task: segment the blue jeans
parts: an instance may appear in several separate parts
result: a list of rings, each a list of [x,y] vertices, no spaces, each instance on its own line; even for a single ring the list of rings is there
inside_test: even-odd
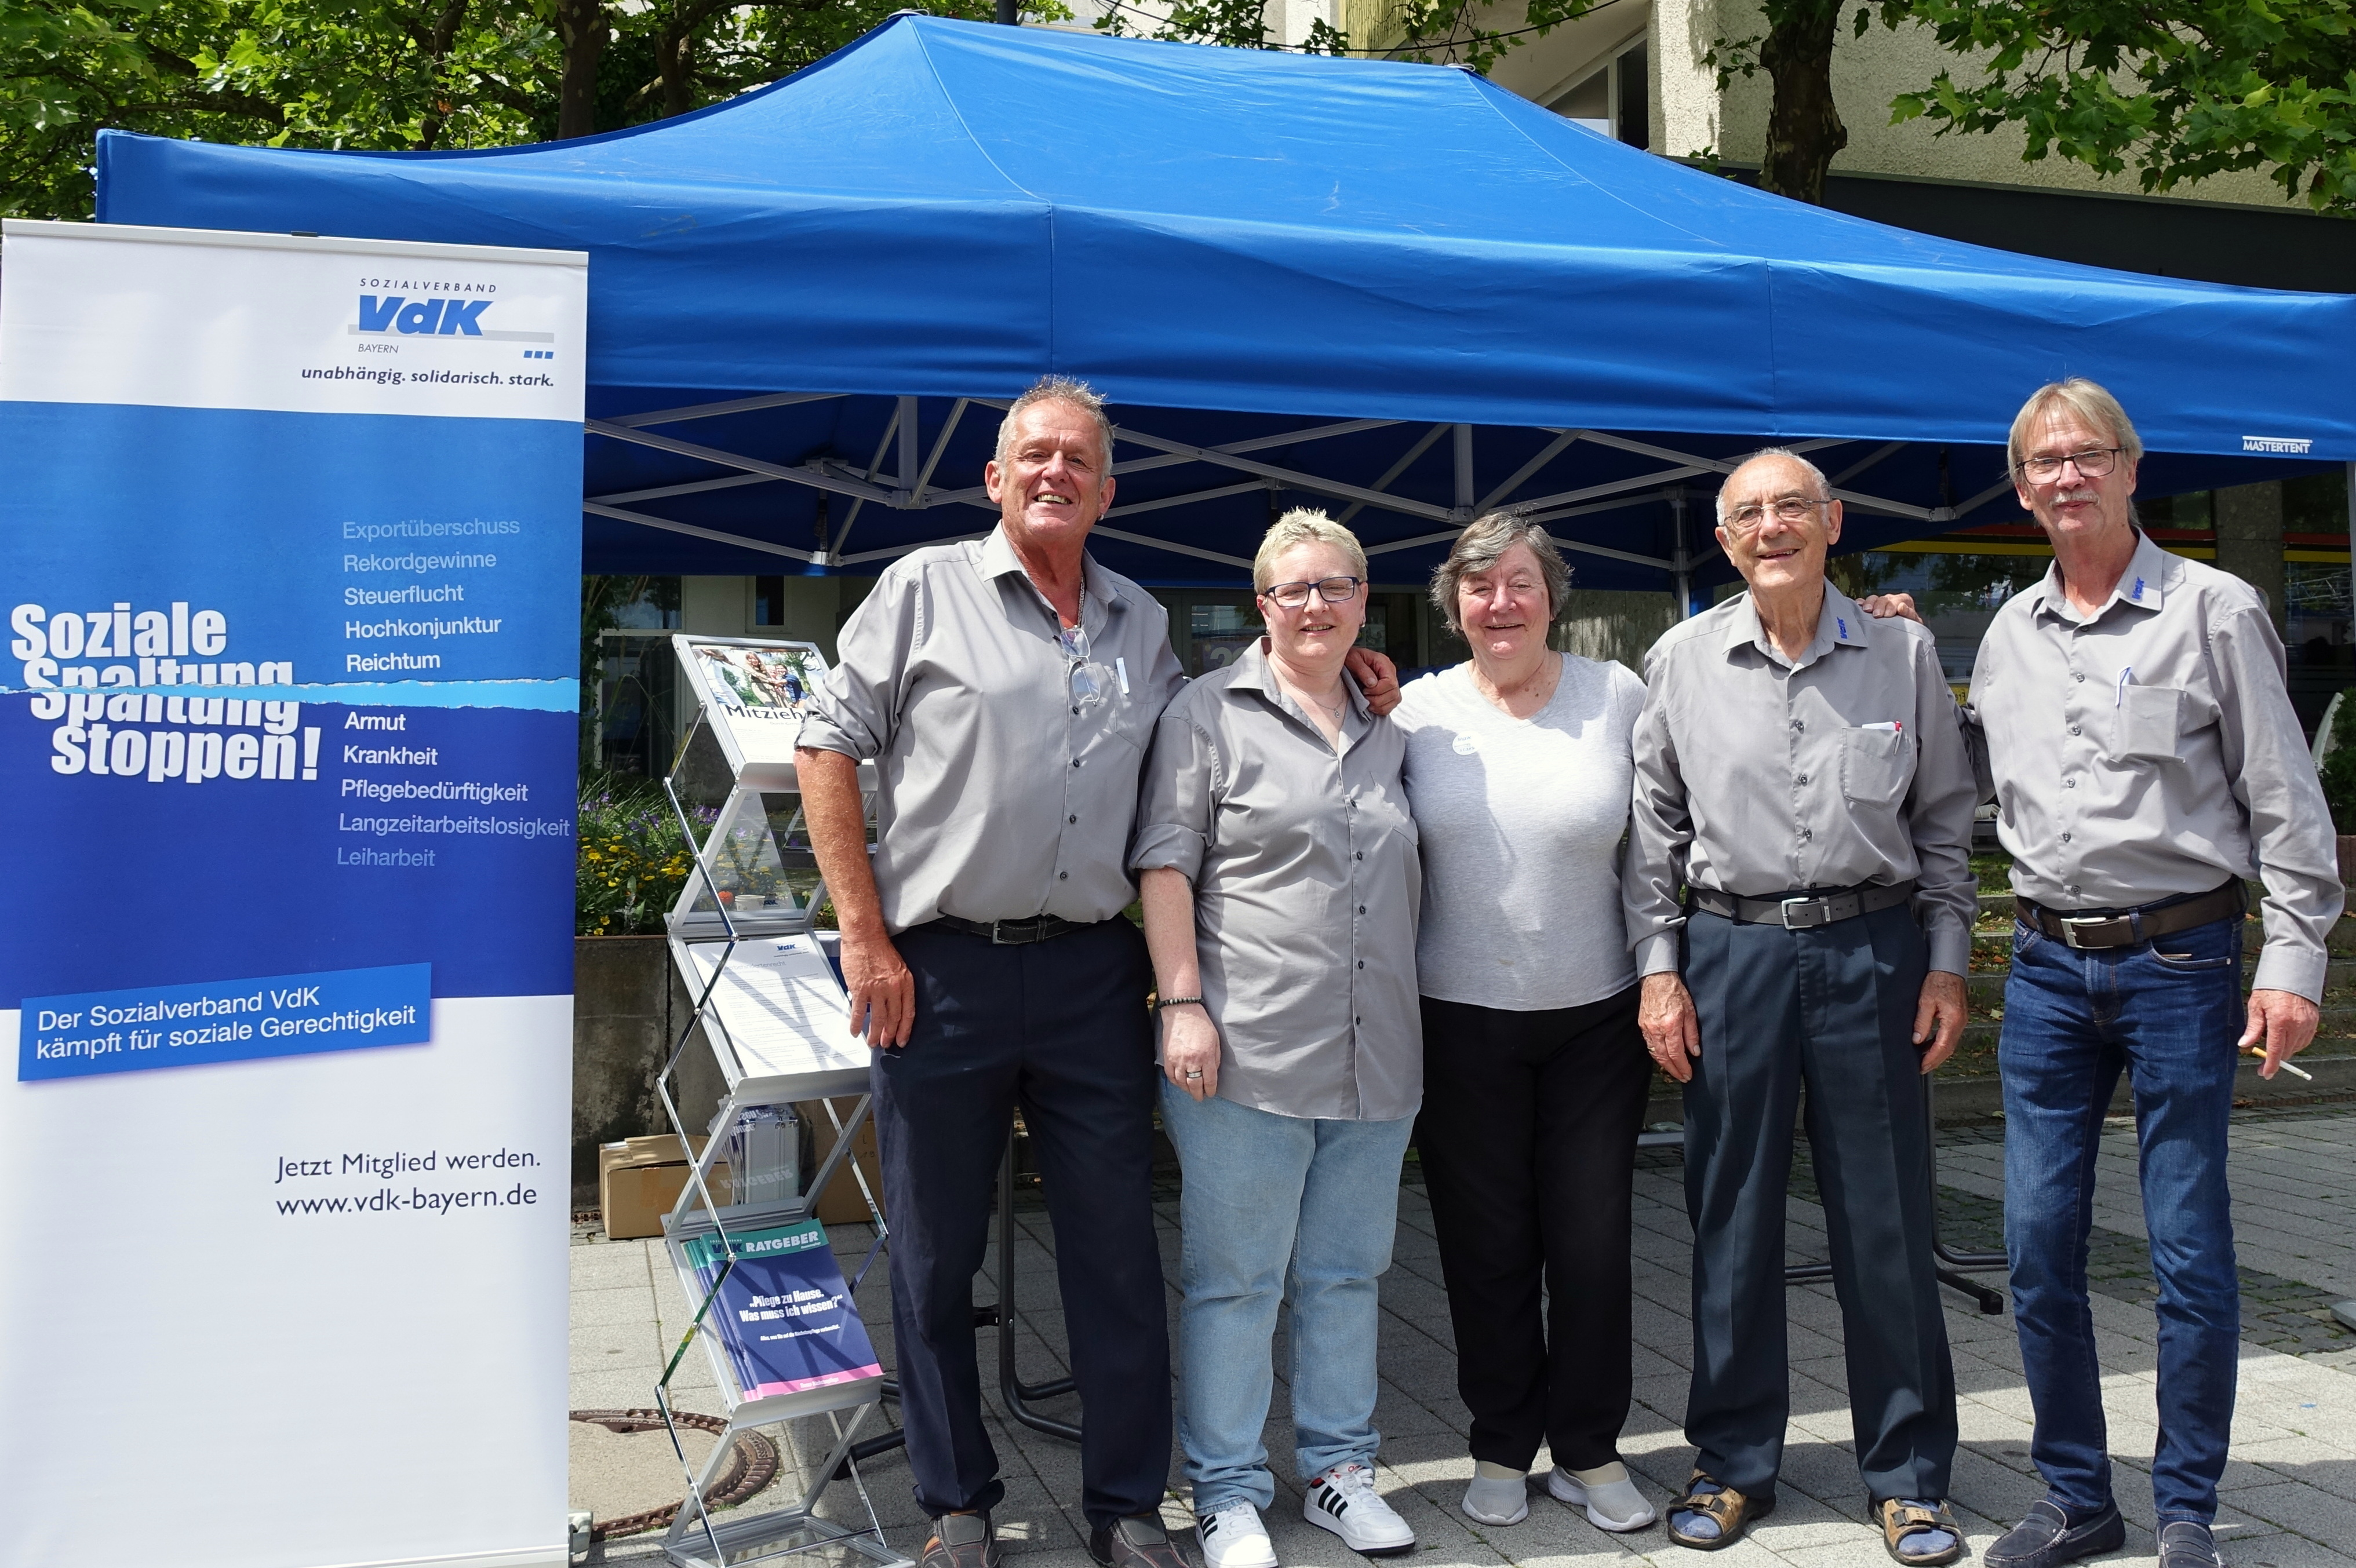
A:
[[[1415,1118],[1369,1122],[1286,1117],[1214,1096],[1200,1103],[1165,1081],[1162,1089],[1162,1122],[1179,1153],[1183,1175],[1178,1433],[1198,1513],[1240,1496],[1266,1509],[1275,1496],[1262,1437],[1272,1393],[1272,1340],[1280,1303],[1289,1303],[1290,1381],[1299,1477],[1305,1481],[1352,1460],[1371,1464],[1381,1439],[1372,1422],[1376,1395],[1377,1278],[1390,1264],[1401,1165]]]
[[[2240,989],[2241,926],[2237,916],[2125,949],[2079,950],[2017,923],[1999,1055],[2006,1124],[2006,1232],[2019,1340],[2036,1418],[2031,1456],[2056,1502],[2074,1517],[2101,1509],[2113,1499],[2100,1374],[2087,1295],[2086,1266],[2099,1133],[2122,1069],[2131,1077],[2139,1146],[2141,1191],[2158,1296],[2158,1437],[2152,1476],[2158,1521],[2212,1521],[2234,1404],[2239,1347],[2239,1299],[2226,1170],[2227,1133],[2239,1036],[2245,1018]]]

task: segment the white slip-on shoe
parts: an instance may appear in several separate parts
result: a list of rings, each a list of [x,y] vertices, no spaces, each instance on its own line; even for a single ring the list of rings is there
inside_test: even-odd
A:
[[[1477,1522],[1499,1527],[1518,1524],[1529,1516],[1526,1474],[1517,1473],[1497,1477],[1483,1473],[1488,1470],[1506,1468],[1477,1464],[1475,1477],[1470,1481],[1460,1507],[1462,1514]]]
[[[1374,1471],[1363,1463],[1352,1462],[1335,1467],[1312,1480],[1304,1498],[1303,1515],[1307,1520],[1336,1534],[1353,1550],[1365,1556],[1390,1556],[1413,1552],[1416,1543],[1413,1531],[1376,1491]]]
[[[1577,1473],[1557,1466],[1548,1477],[1547,1488],[1553,1497],[1574,1507],[1583,1507],[1590,1521],[1602,1531],[1622,1533],[1641,1530],[1655,1522],[1656,1512],[1636,1487],[1623,1464],[1617,1462]]]
[[[1206,1513],[1198,1513],[1197,1536],[1205,1568],[1277,1568],[1278,1560],[1256,1507],[1246,1499],[1238,1497],[1226,1499]]]

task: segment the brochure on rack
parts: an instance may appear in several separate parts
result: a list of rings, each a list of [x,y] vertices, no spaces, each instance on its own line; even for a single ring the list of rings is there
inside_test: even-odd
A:
[[[813,643],[712,638],[680,635],[673,639],[706,720],[720,730],[731,763],[736,767],[790,764],[794,744],[813,693],[829,671],[823,654]]]
[[[763,1399],[884,1376],[821,1223],[813,1220],[792,1225],[733,1232],[736,1264],[727,1272],[705,1320],[727,1351],[744,1398]],[[683,1243],[687,1260],[706,1293],[721,1276],[725,1252],[718,1235],[699,1235]]]

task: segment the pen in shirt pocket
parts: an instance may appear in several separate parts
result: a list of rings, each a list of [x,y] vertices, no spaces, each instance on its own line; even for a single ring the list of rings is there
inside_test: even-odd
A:
[[[1866,724],[1857,727],[1867,731],[1902,733],[1904,727],[1902,721],[1889,721]]]

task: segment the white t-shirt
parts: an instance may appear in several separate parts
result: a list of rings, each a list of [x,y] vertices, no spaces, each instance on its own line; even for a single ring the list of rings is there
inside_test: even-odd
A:
[[[1633,790],[1632,734],[1645,694],[1642,680],[1623,666],[1565,654],[1556,690],[1544,709],[1527,720],[1514,719],[1480,695],[1468,662],[1409,683],[1391,721],[1408,733],[1403,777],[1420,840],[1424,886],[1418,949],[1419,991],[1430,997],[1499,1009],[1530,1011],[1571,1008],[1612,997],[1637,980],[1622,913],[1619,871]]]

